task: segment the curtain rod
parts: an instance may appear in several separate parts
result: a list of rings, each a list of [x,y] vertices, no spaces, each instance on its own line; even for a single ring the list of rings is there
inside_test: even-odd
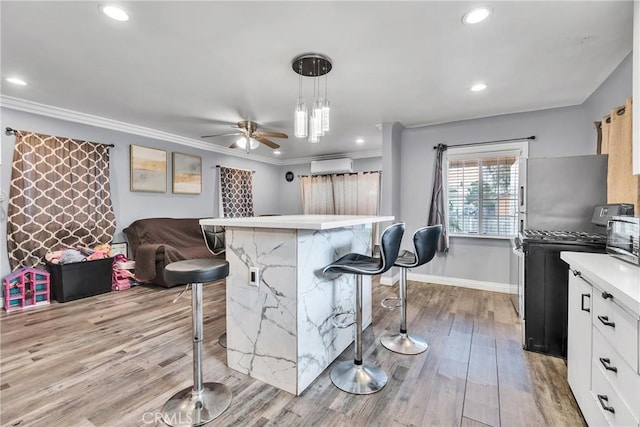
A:
[[[241,170],[243,171],[247,171],[251,172],[255,174],[255,170],[244,169],[238,168],[229,167],[225,166],[218,165],[214,166],[217,168],[224,167],[231,169]]]
[[[8,135],[16,135],[16,134],[18,131],[10,127],[6,127],[5,130],[5,134]],[[94,142],[88,141],[94,144],[105,145],[112,148],[116,146],[113,144],[106,144]]]
[[[381,174],[384,173],[380,170],[376,170],[372,171],[354,172],[349,173],[347,172],[331,174],[321,174],[324,175],[356,175],[359,173],[365,173],[363,174],[372,173],[377,173]],[[298,178],[310,176],[320,176],[318,175],[297,175]]]
[[[528,137],[516,138],[499,140],[470,143],[453,145],[450,147],[458,147],[476,145],[493,143],[508,142],[512,141],[529,140],[534,140],[537,138],[534,136],[530,136]],[[437,149],[437,146],[433,146],[433,149]],[[444,146],[448,148],[447,144]]]

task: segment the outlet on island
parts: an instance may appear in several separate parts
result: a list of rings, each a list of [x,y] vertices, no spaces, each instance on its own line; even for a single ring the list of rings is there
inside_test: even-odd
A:
[[[259,268],[257,267],[250,267],[249,272],[249,285],[252,286],[259,287],[260,279],[260,275]]]

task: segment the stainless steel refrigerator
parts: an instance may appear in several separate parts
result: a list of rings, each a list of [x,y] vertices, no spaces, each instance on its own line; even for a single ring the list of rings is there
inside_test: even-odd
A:
[[[519,167],[518,228],[520,232],[526,229],[570,231],[602,232],[591,223],[594,206],[606,203],[607,155],[587,155],[578,156],[520,159]],[[519,240],[516,238],[512,240],[512,256],[510,262],[510,283],[518,288],[518,292],[512,295],[514,306],[522,319],[524,312],[524,259]]]

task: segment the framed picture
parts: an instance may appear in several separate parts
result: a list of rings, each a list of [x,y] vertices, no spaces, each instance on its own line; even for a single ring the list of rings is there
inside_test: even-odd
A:
[[[173,172],[172,187],[172,192],[178,194],[201,194],[202,184],[202,157],[176,152],[172,152],[172,168]]]
[[[128,257],[128,244],[125,242],[120,242],[118,243],[112,243],[111,246],[111,252],[112,256],[117,256],[115,255],[121,254],[125,256],[126,257]]]
[[[130,191],[158,192],[163,193],[167,191],[167,152],[164,150],[139,146],[131,144],[130,147]]]

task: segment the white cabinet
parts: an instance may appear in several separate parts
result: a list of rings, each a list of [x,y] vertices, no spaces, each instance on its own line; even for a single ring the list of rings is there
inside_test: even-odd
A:
[[[568,304],[567,368],[568,382],[579,406],[583,408],[588,407],[587,403],[591,401],[590,390],[591,377],[590,373],[592,344],[591,307],[592,287],[580,277],[577,271],[573,270],[578,274],[569,273]],[[588,418],[586,413],[584,418]]]
[[[603,254],[562,252],[561,258],[570,265],[569,279],[567,368],[568,382],[587,423],[591,426],[640,426],[640,268]]]
[[[633,77],[633,100],[635,104],[633,108],[632,129],[633,147],[632,151],[633,159],[633,173],[640,176],[640,107],[638,104],[640,101],[640,1],[634,1],[634,20],[632,61]]]

